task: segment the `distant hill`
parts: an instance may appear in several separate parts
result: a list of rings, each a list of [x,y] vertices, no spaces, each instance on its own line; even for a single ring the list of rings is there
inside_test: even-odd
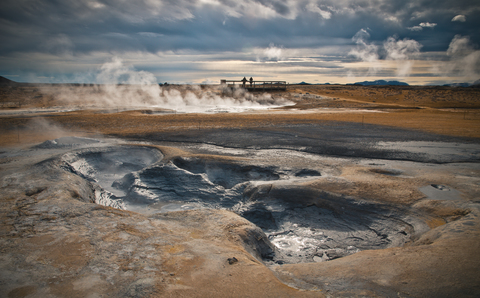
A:
[[[452,83],[450,84],[445,84],[442,86],[457,87],[469,87],[475,84],[465,83]]]
[[[307,83],[303,81],[297,85],[312,85],[309,83]]]
[[[369,81],[357,82],[353,84],[346,84],[349,85],[353,85],[372,86],[378,85],[382,86],[385,85],[404,86],[409,86],[409,84],[404,82],[394,81],[377,80],[375,81]]]
[[[0,76],[0,85],[13,85],[17,83],[4,77]]]

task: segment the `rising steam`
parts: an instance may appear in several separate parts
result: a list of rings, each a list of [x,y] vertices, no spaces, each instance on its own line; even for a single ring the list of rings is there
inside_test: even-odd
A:
[[[384,41],[382,47],[378,46],[373,43],[369,42],[370,35],[367,30],[362,29],[356,33],[352,39],[357,45],[348,54],[368,63],[369,67],[367,75],[374,75],[382,68],[381,64],[381,60],[391,60],[396,61],[396,77],[407,77],[410,75],[413,62],[412,61],[420,52],[422,45],[414,40],[406,38],[400,40],[395,36],[390,37]]]
[[[457,75],[463,77],[468,81],[473,81],[477,79],[480,75],[479,71],[480,67],[480,50],[475,49],[475,48],[468,36],[464,36],[456,35],[452,40],[446,53],[450,60],[447,64],[445,64],[442,70],[447,73],[453,75]]]
[[[397,62],[397,68],[396,73],[397,77],[406,77],[410,75],[411,70],[413,63],[411,59],[417,56],[420,52],[422,45],[416,41],[411,39],[405,38],[402,40],[398,40],[394,37],[390,37],[384,42],[383,46],[386,52],[386,60],[393,60]]]
[[[234,111],[249,109],[265,108],[290,104],[290,102],[280,97],[273,98],[270,94],[252,94],[240,88],[234,90],[221,86],[212,86],[202,87],[194,85],[159,86],[154,75],[148,72],[136,70],[124,64],[120,58],[114,58],[109,62],[103,64],[95,77],[99,84],[80,86],[66,86],[59,92],[55,94],[56,99],[65,104],[76,105],[80,104],[98,107],[134,108],[141,107],[153,107],[188,112],[203,112],[211,110]]]
[[[356,33],[351,39],[356,43],[357,46],[349,52],[349,55],[353,56],[365,62],[369,62],[369,69],[367,75],[375,75],[379,68],[380,68],[378,52],[378,47],[374,44],[367,42],[371,35],[364,29],[362,29]]]

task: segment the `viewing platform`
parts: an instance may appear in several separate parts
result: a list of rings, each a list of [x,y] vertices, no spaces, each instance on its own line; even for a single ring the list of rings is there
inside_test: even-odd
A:
[[[246,77],[242,80],[221,80],[221,85],[227,85],[227,87],[234,88],[236,87],[243,88],[249,91],[286,91],[287,85],[286,81],[255,81],[251,78],[250,80],[246,80]]]

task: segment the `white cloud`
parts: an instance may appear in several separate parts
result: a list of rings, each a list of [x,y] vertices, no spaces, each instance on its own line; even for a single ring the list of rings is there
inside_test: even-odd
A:
[[[198,2],[202,4],[213,5],[220,5],[219,1],[217,0],[201,0]]]
[[[415,26],[411,27],[407,27],[408,30],[415,31],[422,31],[423,29],[423,27],[419,26]]]
[[[104,4],[96,1],[88,1],[87,4],[88,7],[92,9],[101,9],[107,7]]]
[[[318,7],[318,6],[313,3],[309,3],[306,7],[306,9],[312,12],[318,13],[322,18],[326,19],[330,19],[332,15],[333,14],[329,11],[323,10]]]
[[[264,49],[256,49],[255,51],[257,54],[257,61],[278,61],[282,60],[283,54],[282,56],[283,49],[280,47],[275,46],[273,43],[270,43],[269,47]]]
[[[466,16],[464,15],[457,15],[450,21],[454,22],[456,21],[461,22],[465,22],[466,20]]]
[[[109,33],[102,34],[102,36],[109,37],[125,39],[131,39],[131,37],[127,34],[116,32],[107,32]]]
[[[224,13],[227,16],[235,18],[240,18],[245,17],[249,19],[263,19],[284,18],[293,20],[298,16],[300,12],[298,3],[294,0],[278,1],[258,1],[254,0],[234,1],[201,0],[196,2],[196,6],[200,8],[207,6],[216,7]]]
[[[423,22],[419,24],[419,26],[428,28],[432,28],[433,29],[437,24],[435,23]]]
[[[415,31],[422,31],[424,27],[425,28],[429,28],[433,29],[436,25],[437,27],[437,23],[423,22],[418,25],[410,27],[407,27],[408,30]]]
[[[152,38],[156,38],[164,36],[164,34],[162,34],[151,32],[138,32],[137,34],[141,35],[142,36]]]

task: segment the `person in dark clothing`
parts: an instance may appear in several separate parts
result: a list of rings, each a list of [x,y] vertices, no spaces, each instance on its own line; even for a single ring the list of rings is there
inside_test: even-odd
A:
[[[242,80],[243,84],[243,86],[244,88],[247,81],[246,77],[245,76]]]

